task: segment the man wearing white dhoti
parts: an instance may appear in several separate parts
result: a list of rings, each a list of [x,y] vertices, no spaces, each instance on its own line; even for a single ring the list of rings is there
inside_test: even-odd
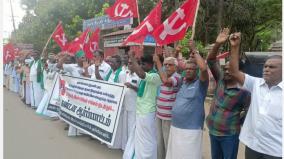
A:
[[[47,110],[48,103],[53,90],[52,88],[53,84],[57,81],[56,80],[57,75],[56,77],[57,72],[55,72],[60,70],[55,66],[58,64],[54,62],[56,62],[55,55],[51,54],[53,55],[49,55],[49,60],[48,58],[47,65],[48,65],[46,69],[44,69],[44,91],[45,89],[44,95],[38,107],[36,112],[41,115],[43,115],[51,118],[55,118],[57,117],[57,113]]]
[[[31,107],[34,109],[36,109],[41,101],[44,94],[44,90],[43,75],[43,64],[41,59],[40,58],[40,53],[36,50],[34,50],[31,54],[31,56],[35,59],[31,62],[30,69],[30,85]]]
[[[75,63],[70,64],[66,64],[67,61],[70,56],[66,54],[61,58],[59,60],[56,66],[61,69],[62,68],[64,72],[65,72],[72,76],[77,77],[83,77],[84,70],[83,65],[84,61],[85,63],[86,61],[85,53],[81,50],[75,54],[76,65]],[[80,130],[79,130],[73,126],[69,125],[68,134],[68,136],[76,136],[84,134],[84,132]],[[70,61],[74,62],[74,60],[72,56],[71,58],[72,60]]]
[[[112,69],[111,71],[112,72],[107,75],[106,80],[109,82],[120,83],[124,84],[126,80],[126,74],[123,70],[122,72],[122,65],[120,56],[116,55],[114,55],[110,60],[110,65]],[[126,135],[122,133],[123,127],[123,113],[124,109],[122,104],[121,112],[120,115],[116,132],[113,146],[108,146],[109,148],[116,149],[123,149],[125,148],[121,145],[126,145],[126,142],[123,142],[123,135]]]
[[[161,83],[161,80],[154,67],[153,57],[151,55],[143,56],[141,59],[141,66],[139,66],[133,52],[129,53],[130,61],[132,62],[134,71],[141,79],[138,89],[136,107],[136,118],[135,141],[135,157],[138,159],[157,159],[157,138],[155,118],[156,118],[156,104],[157,90]]]
[[[123,129],[123,137],[122,139],[124,144],[122,145],[124,150],[132,130],[133,131],[134,130],[136,119],[136,107],[137,93],[140,81],[141,80],[134,71],[133,68],[132,62],[130,61],[128,61],[128,70],[126,70],[126,82],[124,83],[127,87],[125,94],[124,101],[124,109],[123,124],[124,122]]]
[[[204,120],[205,114],[204,107],[204,103],[206,96],[208,85],[208,79],[207,66],[205,62],[194,47],[190,47],[192,48],[189,61],[186,65],[185,70],[186,72],[185,79],[180,89],[177,94],[175,103],[172,110],[172,122],[171,126],[170,131],[167,150],[166,159],[202,159],[202,139]],[[197,69],[199,69],[200,74],[198,77],[198,73]]]
[[[23,77],[25,88],[25,104],[30,105],[31,103],[30,87],[30,70],[29,66],[31,62],[31,60],[30,59],[26,59],[25,61],[24,72]]]

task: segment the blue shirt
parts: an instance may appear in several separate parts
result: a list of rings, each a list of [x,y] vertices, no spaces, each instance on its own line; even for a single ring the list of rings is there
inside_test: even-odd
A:
[[[206,96],[208,85],[208,81],[200,81],[199,79],[189,83],[184,82],[179,91],[176,97],[176,101],[174,106],[172,110],[172,125],[175,127],[182,129],[203,129],[205,114],[204,107],[204,103]]]

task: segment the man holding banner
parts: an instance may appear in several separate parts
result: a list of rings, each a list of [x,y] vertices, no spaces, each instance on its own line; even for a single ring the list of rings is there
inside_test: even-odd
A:
[[[76,77],[82,77],[83,71],[84,73],[83,64],[85,60],[86,62],[85,53],[81,50],[75,54],[75,56],[77,64],[65,64],[69,55],[65,54],[62,58],[60,58],[58,63],[57,66],[59,68],[64,68],[62,69],[70,75]],[[78,130],[74,127],[70,125],[69,128],[68,132],[68,136],[73,136],[82,135],[83,133],[82,131]]]
[[[115,55],[111,57],[110,65],[112,69],[111,73],[110,73],[107,75],[106,80],[109,82],[120,83],[124,84],[126,80],[126,74],[122,69],[122,62],[120,57],[121,56]],[[124,149],[127,141],[123,141],[123,136],[127,134],[123,134],[123,115],[124,109],[123,106],[120,115],[120,117],[118,123],[116,134],[113,146],[109,146],[109,148],[118,149]]]

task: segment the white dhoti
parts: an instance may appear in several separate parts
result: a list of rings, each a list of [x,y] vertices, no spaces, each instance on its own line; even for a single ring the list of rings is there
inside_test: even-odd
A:
[[[40,83],[36,82],[31,82],[30,90],[31,96],[31,105],[32,107],[36,107],[37,108],[42,99],[44,94],[44,90],[41,88]]]
[[[48,92],[46,91],[45,90],[44,95],[36,111],[37,114],[45,116],[52,118],[59,116],[57,114],[57,113],[47,110],[47,108],[48,106],[51,93],[52,92]]]
[[[134,126],[135,126],[136,118],[136,111],[130,111],[124,110],[123,121],[123,126],[122,135],[123,133],[122,140],[122,148],[124,151],[129,138]]]
[[[25,83],[26,87],[25,92],[25,96],[26,100],[25,98],[26,102],[25,100],[26,104],[31,104],[31,99],[30,88],[30,84],[31,86],[30,82],[27,82]]]
[[[15,93],[19,93],[20,83],[20,79],[17,77],[15,77],[14,80],[14,91]]]
[[[135,126],[135,122],[134,125],[130,131],[130,134],[129,134],[127,142],[124,153],[123,154],[123,159],[135,159],[135,131],[136,127]]]
[[[14,79],[11,74],[9,77],[9,90],[12,91],[14,90]]]
[[[138,159],[157,159],[157,141],[156,124],[155,120],[156,114],[157,113],[153,112],[146,115],[137,115],[136,118],[136,122],[135,141],[135,157]]]
[[[48,92],[46,91],[45,90],[44,95],[40,103],[39,102],[39,106],[37,108],[36,113],[40,115],[43,115],[43,113],[49,98]]]
[[[173,126],[171,126],[169,138],[168,143],[168,147],[167,152],[166,159],[201,159],[202,157],[202,134],[203,134],[202,130],[181,129]]]
[[[117,128],[116,133],[114,137],[114,141],[113,146],[110,146],[108,145],[109,148],[114,149],[122,149],[122,145],[123,133],[123,120],[124,110],[121,110],[120,116],[119,119]],[[125,144],[126,146],[126,143]],[[124,147],[125,149],[125,146]]]

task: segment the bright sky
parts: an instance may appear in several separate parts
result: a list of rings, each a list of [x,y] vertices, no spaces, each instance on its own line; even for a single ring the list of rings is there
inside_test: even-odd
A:
[[[11,8],[9,0],[3,0],[3,36],[4,38],[8,38],[13,30],[12,16],[11,12]],[[18,26],[22,19],[25,14],[25,12],[20,6],[20,1],[22,0],[11,0],[13,9],[14,16],[16,28],[18,28]]]

